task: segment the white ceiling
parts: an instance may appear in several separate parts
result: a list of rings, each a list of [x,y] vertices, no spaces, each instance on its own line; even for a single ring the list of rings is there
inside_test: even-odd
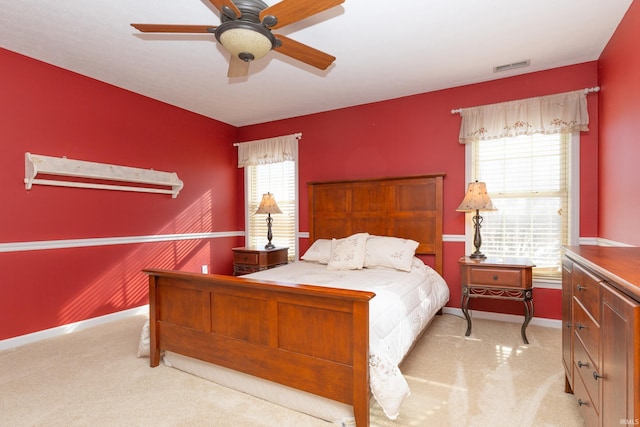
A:
[[[0,0],[0,47],[97,79],[236,126],[248,125],[378,101],[594,60],[598,58],[633,0],[347,0],[342,5],[275,31],[337,57],[335,63],[324,72],[274,52],[251,64],[248,78],[227,79],[228,55],[216,42],[214,35],[139,35],[129,23],[192,24],[220,25],[218,11],[206,0]],[[531,60],[530,67],[499,73],[493,73],[493,67],[527,59]],[[266,0],[269,6],[279,0]]]

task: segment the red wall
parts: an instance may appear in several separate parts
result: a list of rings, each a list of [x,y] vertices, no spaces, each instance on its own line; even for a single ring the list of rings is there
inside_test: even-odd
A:
[[[630,187],[633,160],[638,158],[638,145],[631,144],[633,132],[639,130],[633,115],[638,112],[638,55],[633,43],[637,35],[639,6],[635,3],[599,61],[546,71],[252,126],[237,128],[0,49],[0,125],[2,140],[0,176],[4,185],[0,224],[0,243],[202,232],[225,232],[243,230],[243,174],[236,166],[236,151],[231,142],[300,132],[301,231],[307,231],[306,181],[422,174],[445,172],[444,235],[463,236],[465,215],[454,211],[465,191],[464,148],[457,142],[460,120],[450,109],[493,103],[601,85],[602,93],[589,95],[590,130],[581,136],[581,237],[601,237],[637,245],[640,240],[639,225],[631,223],[631,212],[637,212],[639,200],[625,200],[626,194],[635,194]],[[228,237],[214,239],[0,253],[0,340],[15,336],[146,304],[146,277],[139,271],[149,266],[198,271],[201,264],[209,264],[213,272],[230,273],[231,263],[230,247],[242,244],[242,238]],[[24,190],[23,155],[27,152],[177,172],[186,185],[176,200],[161,195],[35,186],[30,192]],[[465,251],[463,242],[446,241],[444,276],[452,291],[450,306],[459,307],[460,293],[457,260]],[[536,317],[560,318],[560,291],[536,289]],[[476,308],[522,314],[520,305],[506,306],[478,302]],[[302,240],[301,251],[309,244]]]
[[[450,113],[454,109],[581,89],[597,85],[597,62],[591,62],[573,66],[391,100],[240,128],[238,134],[240,140],[250,140],[298,132],[304,134],[299,144],[300,202],[300,231],[307,231],[307,203],[305,182],[322,180],[425,174],[439,172],[446,172],[444,204],[444,234],[464,235],[464,214],[455,211],[465,192],[465,149],[458,141],[460,115]],[[598,94],[591,94],[588,98],[591,131],[581,134],[581,237],[597,237],[597,196],[592,195],[597,186]],[[464,243],[449,242],[445,244],[444,276],[451,288],[450,306],[459,307],[460,295],[460,281],[457,259],[465,253]],[[536,294],[536,317],[561,318],[560,290],[537,289]],[[509,307],[489,301],[473,301],[476,308],[522,314],[521,303]],[[308,246],[308,242],[301,242],[302,252]]]
[[[2,153],[0,157],[0,179],[3,185],[0,213],[0,243],[213,232],[241,231],[243,227],[241,194],[243,187],[237,176],[236,151],[232,144],[236,139],[236,128],[64,70],[0,49],[0,129]],[[147,304],[146,276],[140,271],[148,266],[199,271],[202,264],[208,264],[213,272],[231,273],[231,247],[243,243],[243,238],[226,237],[213,239],[0,253],[0,340]],[[24,152],[174,172],[184,181],[184,188],[175,200],[168,195],[114,191],[35,186],[26,192],[24,184]]]
[[[640,159],[640,47],[638,40],[640,36],[640,2],[635,1],[631,5],[620,25],[606,47],[599,61],[600,84],[602,89],[601,95],[600,116],[601,123],[600,134],[599,171],[599,231],[602,238],[637,246],[640,245],[640,223],[637,219],[640,208],[640,192],[637,187],[637,170]]]

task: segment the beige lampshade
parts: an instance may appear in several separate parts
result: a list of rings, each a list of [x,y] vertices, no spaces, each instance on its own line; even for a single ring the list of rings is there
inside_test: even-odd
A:
[[[474,181],[476,182],[469,183],[467,191],[463,200],[456,211],[466,212],[479,210],[486,211],[491,211],[496,210],[487,192],[486,185],[484,182]]]
[[[275,200],[272,194],[268,192],[268,193],[263,194],[262,199],[258,208],[255,214],[278,214],[282,213]]]
[[[232,56],[237,57],[242,53],[247,53],[252,55],[255,60],[263,57],[272,50],[272,43],[270,39],[259,32],[253,30],[242,28],[232,28],[223,32],[220,36],[220,42]]]

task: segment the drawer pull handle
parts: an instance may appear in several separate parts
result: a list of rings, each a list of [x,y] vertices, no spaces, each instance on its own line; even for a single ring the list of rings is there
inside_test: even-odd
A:
[[[572,323],[571,322],[567,322],[566,324],[566,328],[570,328],[572,327]]]
[[[586,329],[586,326],[578,323],[577,325],[577,329],[579,330]]]
[[[579,284],[577,284],[576,287],[579,292],[580,292],[587,289],[586,287]]]
[[[578,404],[579,406],[588,405],[588,402],[581,400],[583,399],[578,399]]]
[[[494,281],[497,281],[499,279],[498,275],[494,275],[493,278]]]
[[[578,361],[578,363],[577,363],[579,368],[586,367],[590,366],[589,365],[588,363],[584,363],[580,361]]]
[[[599,378],[603,378],[603,376],[598,374],[595,370],[593,373],[593,377],[596,382]]]

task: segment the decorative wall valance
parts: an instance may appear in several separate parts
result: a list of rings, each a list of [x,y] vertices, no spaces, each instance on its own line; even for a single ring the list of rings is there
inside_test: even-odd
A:
[[[458,110],[462,117],[462,121],[459,138],[461,144],[477,141],[536,134],[569,133],[577,131],[587,131],[589,120],[587,109],[586,93],[590,90],[580,90],[565,93],[468,108]]]
[[[238,167],[241,168],[248,166],[262,165],[297,160],[298,140],[303,135],[300,133],[295,134],[265,139],[234,144],[238,147]]]

